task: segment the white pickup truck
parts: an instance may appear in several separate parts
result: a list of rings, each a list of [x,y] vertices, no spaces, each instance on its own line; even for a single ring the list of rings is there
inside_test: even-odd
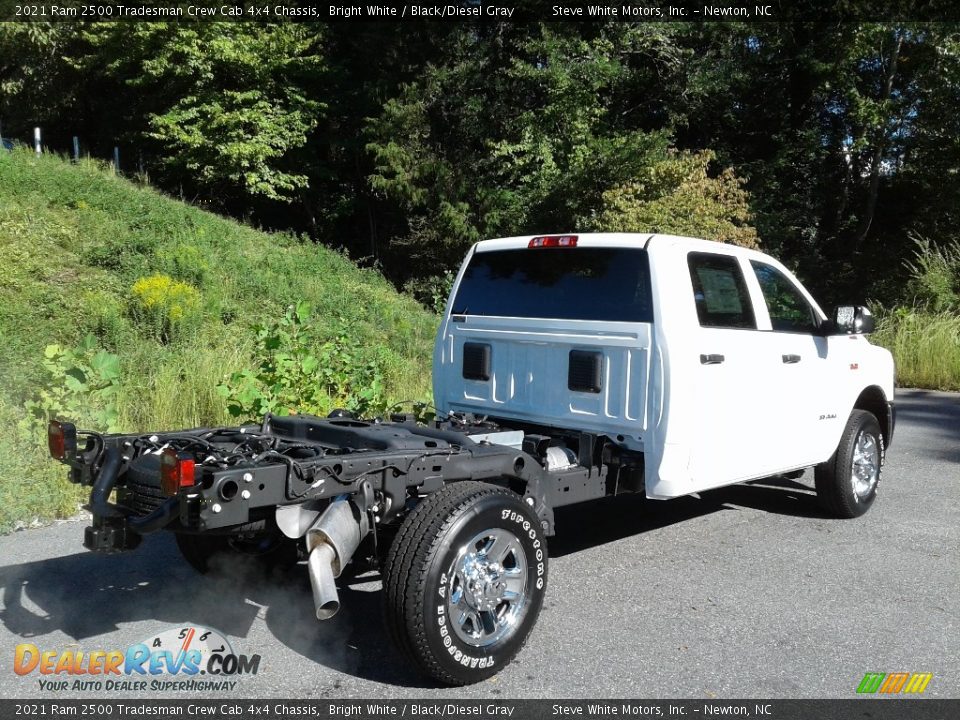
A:
[[[885,448],[889,446],[894,425],[894,369],[891,353],[866,341],[874,320],[865,307],[839,307],[830,319],[786,267],[765,254],[731,245],[668,235],[594,234],[507,238],[480,242],[473,247],[456,279],[436,343],[434,359],[434,395],[439,410],[483,414],[505,421],[599,433],[641,458],[630,480],[651,498],[667,499],[729,484],[816,467],[817,491],[827,511],[846,518],[863,514],[875,499]]]
[[[864,338],[874,321],[864,307],[842,306],[829,319],[785,267],[762,253],[713,242],[661,235],[598,234],[521,237],[480,242],[471,249],[453,287],[437,337],[433,373],[437,418],[424,425],[408,414],[364,420],[336,410],[327,419],[306,415],[268,416],[256,424],[153,433],[105,434],[78,430],[71,422],[52,421],[49,428],[50,454],[70,467],[70,480],[90,487],[91,522],[83,544],[94,552],[112,553],[135,548],[145,533],[172,531],[184,559],[206,573],[214,555],[248,555],[267,565],[304,564],[309,572],[317,619],[331,618],[340,607],[336,579],[350,562],[380,570],[387,630],[410,665],[444,684],[467,684],[495,675],[517,653],[536,621],[547,588],[547,537],[556,533],[554,508],[631,492],[662,500],[725,485],[815,467],[816,492],[830,515],[858,517],[873,504],[894,425],[892,358]]]

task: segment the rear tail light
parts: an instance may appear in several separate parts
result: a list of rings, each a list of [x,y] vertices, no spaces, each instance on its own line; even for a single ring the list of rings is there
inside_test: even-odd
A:
[[[532,238],[528,244],[528,248],[564,247],[577,247],[578,235],[558,235],[556,236],[541,236]]]
[[[161,482],[161,490],[165,496],[174,496],[181,488],[193,486],[195,482],[195,462],[192,458],[180,457],[179,453],[172,448],[167,448],[161,452],[160,468]]]
[[[77,449],[77,437],[76,426],[71,423],[61,422],[55,420],[51,420],[48,426],[48,446],[50,454],[53,458],[62,461],[75,454]]]

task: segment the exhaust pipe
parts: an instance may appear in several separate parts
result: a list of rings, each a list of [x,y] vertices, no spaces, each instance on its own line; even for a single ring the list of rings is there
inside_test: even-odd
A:
[[[308,552],[308,568],[318,621],[328,619],[336,614],[340,606],[337,589],[334,580],[349,562],[361,541],[370,530],[366,514],[360,512],[344,495],[332,502],[306,533],[306,544]]]
[[[311,550],[308,559],[308,566],[316,612],[317,620],[324,620],[333,617],[338,611],[340,607],[337,588],[334,581],[333,564],[336,559],[336,553],[329,544],[323,543]]]

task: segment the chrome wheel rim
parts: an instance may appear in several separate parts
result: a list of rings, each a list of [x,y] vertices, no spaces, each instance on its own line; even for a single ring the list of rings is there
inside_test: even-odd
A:
[[[454,632],[460,640],[474,647],[483,647],[505,640],[515,632],[526,612],[528,603],[527,558],[519,539],[510,531],[500,528],[479,532],[459,550],[447,573],[447,616]]]
[[[851,477],[853,491],[858,501],[867,498],[876,486],[879,479],[880,467],[880,452],[878,438],[869,432],[861,432],[858,436],[854,446]]]

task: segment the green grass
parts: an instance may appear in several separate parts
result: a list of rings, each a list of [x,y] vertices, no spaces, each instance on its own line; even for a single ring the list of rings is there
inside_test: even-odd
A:
[[[286,307],[301,299],[311,303],[320,324],[348,320],[358,344],[378,348],[389,361],[384,370],[387,394],[392,400],[429,399],[429,357],[437,320],[412,299],[398,293],[377,271],[358,268],[341,254],[288,235],[267,234],[175,200],[117,176],[96,162],[69,163],[60,157],[0,152],[0,381],[0,531],[18,523],[75,513],[80,494],[60,479],[62,467],[44,458],[42,432],[22,421],[24,404],[44,381],[43,350],[51,342],[73,347],[89,332],[95,335],[103,348],[120,356],[119,422],[123,430],[164,429],[231,422],[224,400],[214,389],[229,373],[248,366],[253,324],[280,317]],[[196,288],[202,297],[197,317],[179,337],[164,343],[137,318],[130,289],[139,278],[163,272]]]
[[[63,466],[50,459],[45,447],[45,438],[38,433],[30,433],[20,426],[24,414],[15,407],[0,392],[0,465],[0,532],[19,526],[54,517],[67,517],[76,513],[81,502],[85,499],[78,489],[67,481]]]
[[[872,341],[891,350],[896,364],[898,386],[960,391],[960,315],[947,311],[936,313],[919,309],[899,308],[891,312],[886,312],[881,315]]]

